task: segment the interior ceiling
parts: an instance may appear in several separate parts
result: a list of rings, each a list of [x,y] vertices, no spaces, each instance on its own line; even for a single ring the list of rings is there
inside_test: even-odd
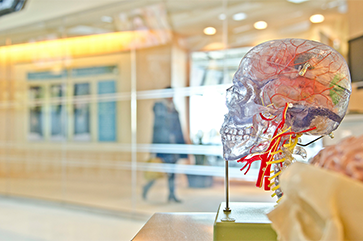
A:
[[[182,38],[191,50],[201,49],[206,45],[213,42],[227,43],[231,47],[251,45],[251,41],[259,36],[264,37],[268,32],[284,36],[298,36],[300,32],[306,31],[311,25],[309,18],[312,14],[321,13],[326,17],[326,23],[344,17],[347,11],[346,0],[321,0],[307,1],[300,3],[293,3],[286,0],[234,1],[195,0],[191,1],[174,0],[152,1],[148,0],[128,1],[104,1],[104,5],[96,5],[95,1],[89,1],[91,9],[82,8],[78,6],[79,11],[75,13],[71,3],[80,1],[62,1],[68,4],[61,4],[55,0],[49,0],[58,3],[57,7],[62,17],[50,18],[56,14],[46,17],[36,23],[28,24],[33,19],[29,15],[34,9],[34,17],[43,6],[45,1],[35,0],[29,0],[25,10],[9,17],[8,20],[22,18],[22,14],[27,14],[29,21],[25,19],[12,28],[0,30],[0,45],[5,45],[6,39],[10,39],[13,44],[25,42],[83,35],[95,34],[127,30],[119,27],[114,19],[121,14],[128,16],[134,15],[137,9],[141,9],[147,6],[158,4],[162,5],[166,10],[168,22],[173,32]],[[253,23],[260,20],[266,21],[268,25],[267,30],[257,30],[253,29]],[[203,29],[211,25],[217,29],[217,34],[213,36],[207,36],[203,35]],[[232,20],[232,16],[240,12],[246,13],[246,19],[239,21]],[[103,16],[111,17],[112,22],[105,22],[101,20]],[[228,26],[228,35],[223,35],[223,26]],[[223,13],[227,16],[226,21],[220,20],[219,16]],[[4,23],[4,19],[0,19],[0,23]],[[64,8],[72,9],[67,12]]]
[[[296,37],[307,31],[313,26],[309,19],[311,15],[319,13],[324,15],[326,20],[323,24],[335,24],[337,19],[344,19],[347,11],[346,1],[335,0],[317,1],[308,1],[300,3],[293,3],[286,1],[229,1],[225,7],[222,3],[201,5],[188,9],[184,6],[180,8],[178,1],[169,1],[168,6],[170,10],[171,22],[175,31],[183,36],[194,36],[188,39],[192,42],[201,42],[203,37],[207,43],[206,38],[201,31],[206,27],[211,25],[217,29],[217,34],[212,37],[214,42],[228,42],[229,47],[240,46],[247,46],[252,44],[254,39],[258,39],[258,35],[262,40],[264,36],[283,37]],[[222,38],[223,27],[223,22],[217,17],[223,12],[227,15],[228,36],[226,41]],[[269,27],[265,30],[258,30],[254,29],[253,24],[261,20],[266,21]],[[236,21],[232,19],[233,15],[240,12],[246,13],[247,18],[241,21]]]

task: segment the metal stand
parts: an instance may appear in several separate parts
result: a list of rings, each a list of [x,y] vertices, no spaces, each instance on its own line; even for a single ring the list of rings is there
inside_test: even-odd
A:
[[[229,206],[229,180],[228,165],[228,161],[225,161],[225,195],[226,193],[225,199],[226,205],[224,209],[224,212],[231,212],[231,210]]]
[[[273,208],[274,203],[262,203],[250,202],[252,203],[244,202],[229,202],[229,186],[228,161],[225,161],[225,192],[226,196],[225,198],[226,202],[221,203],[218,209],[213,228],[213,241],[240,240],[244,240],[249,241],[256,240],[277,240],[277,236],[275,232],[272,228],[270,222],[265,214]]]
[[[235,222],[235,219],[229,216],[231,215],[231,210],[229,206],[229,182],[228,165],[228,161],[225,161],[225,195],[226,193],[225,201],[226,199],[225,205],[226,203],[224,210],[223,210],[225,217],[220,220],[223,222]]]

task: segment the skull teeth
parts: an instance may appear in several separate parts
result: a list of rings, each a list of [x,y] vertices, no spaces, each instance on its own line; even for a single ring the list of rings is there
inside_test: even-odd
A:
[[[246,133],[246,129],[250,129],[251,128],[242,129],[230,128],[226,128],[221,130],[221,136],[222,140],[235,141],[245,141],[249,139],[249,135]]]
[[[246,136],[247,135],[251,134],[251,128],[246,128],[244,132],[245,132]]]

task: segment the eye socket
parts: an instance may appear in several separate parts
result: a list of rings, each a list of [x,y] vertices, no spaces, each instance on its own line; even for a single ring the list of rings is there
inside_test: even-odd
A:
[[[240,102],[244,101],[244,100],[246,96],[247,92],[246,88],[242,85],[242,88],[240,88],[234,85],[227,89],[227,91],[226,98],[228,102],[233,101]]]
[[[241,83],[243,82],[239,82],[237,83],[238,87],[236,85],[235,87],[235,91],[239,93],[237,94],[243,95],[241,96],[245,96],[247,94],[247,90],[245,85],[243,84]]]
[[[227,89],[227,95],[226,97],[228,101],[238,101],[240,99],[240,95],[237,88],[234,85],[232,86],[231,87]]]

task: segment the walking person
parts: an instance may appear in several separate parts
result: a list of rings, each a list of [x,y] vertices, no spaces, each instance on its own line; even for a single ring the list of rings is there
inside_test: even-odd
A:
[[[185,142],[182,131],[178,112],[175,108],[172,98],[167,98],[155,103],[153,109],[154,115],[153,136],[152,143],[159,144],[185,144]],[[174,164],[181,158],[186,158],[189,156],[186,154],[156,153],[156,157],[160,158],[163,163]],[[167,174],[169,191],[168,202],[182,202],[175,196],[175,173],[171,172]],[[147,194],[149,190],[155,182],[155,179],[147,182],[143,189],[143,199],[147,199]],[[168,86],[167,89],[171,89]]]

